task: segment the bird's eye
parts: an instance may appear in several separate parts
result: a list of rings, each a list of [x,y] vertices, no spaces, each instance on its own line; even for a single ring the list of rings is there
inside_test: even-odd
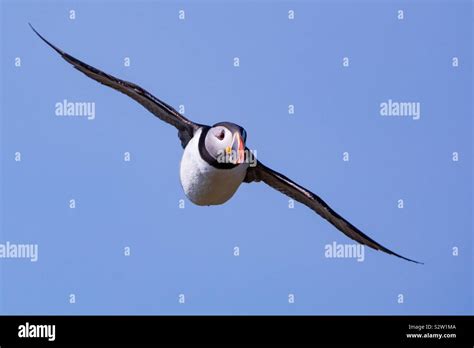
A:
[[[220,140],[223,140],[225,136],[225,131],[223,130],[221,130],[219,134],[218,132],[217,138]]]

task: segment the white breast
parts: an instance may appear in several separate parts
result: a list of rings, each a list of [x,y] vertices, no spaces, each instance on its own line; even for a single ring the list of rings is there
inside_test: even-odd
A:
[[[201,130],[198,130],[194,136],[189,142],[186,147],[183,154],[180,166],[180,178],[183,189],[187,197],[194,203],[198,205],[216,205],[223,204],[233,196],[245,177],[248,166],[248,163],[241,164],[231,169],[219,169],[212,166],[202,159],[200,155],[198,146]]]

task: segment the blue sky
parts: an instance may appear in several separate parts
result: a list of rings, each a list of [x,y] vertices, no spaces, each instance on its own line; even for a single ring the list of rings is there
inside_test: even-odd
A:
[[[378,1],[226,1],[120,1],[5,1],[1,1],[1,219],[0,242],[38,244],[38,260],[0,258],[0,313],[11,314],[473,314],[472,127],[472,3],[465,1]],[[323,197],[334,209],[375,240],[401,254],[426,263],[421,266],[366,248],[363,263],[351,258],[325,258],[325,244],[352,244],[351,240],[303,205],[288,209],[288,198],[263,184],[244,184],[226,205],[199,208],[186,199],[179,183],[179,167],[182,151],[175,129],[154,117],[131,99],[78,73],[35,36],[26,23],[30,22],[54,44],[76,57],[115,76],[138,84],[173,106],[185,105],[185,115],[199,123],[236,122],[248,130],[247,146],[257,150],[259,160]],[[95,103],[95,119],[55,116],[55,104],[64,100]],[[420,103],[420,118],[380,116],[380,104],[389,100]],[[76,209],[69,209],[69,199],[76,199]],[[131,154],[131,162],[123,161],[124,151]],[[289,21],[288,10],[295,10],[295,18]],[[295,106],[295,114],[288,114],[288,105]],[[178,19],[180,9],[185,11],[185,20]],[[235,56],[240,58],[240,67],[233,66]],[[130,67],[124,66],[124,57],[130,57]],[[349,66],[343,67],[343,57],[349,57]],[[21,152],[21,162],[15,161],[15,152]],[[343,152],[349,152],[349,161],[343,161]],[[294,294],[295,303],[288,303],[289,294]],[[453,67],[453,56],[458,58],[459,66]],[[185,295],[185,303],[179,303],[179,294]],[[398,10],[403,10],[404,19],[398,19]],[[458,152],[459,161],[453,161],[453,152]],[[236,246],[240,248],[240,256],[233,255]],[[403,210],[396,205],[403,198]],[[181,198],[186,208],[178,208]],[[127,246],[131,256],[123,255]]]

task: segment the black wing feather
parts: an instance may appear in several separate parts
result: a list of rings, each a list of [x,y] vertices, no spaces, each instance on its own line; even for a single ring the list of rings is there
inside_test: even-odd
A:
[[[172,125],[178,129],[178,135],[184,148],[193,136],[195,131],[202,126],[187,119],[172,107],[166,103],[157,98],[147,91],[139,86],[133,83],[119,79],[87,64],[77,59],[53,45],[37,32],[33,26],[29,24],[32,30],[48,45],[61,55],[61,57],[82,73],[104,85],[108,86],[125,94],[132,98],[143,106],[160,119]]]
[[[422,264],[420,262],[407,258],[396,253],[378,243],[369,237],[337,213],[325,202],[318,196],[310,191],[299,185],[285,176],[267,167],[260,162],[254,167],[250,167],[244,182],[262,181],[284,194],[307,206],[328,221],[347,236],[352,239],[360,243],[368,246],[376,250],[380,250],[384,252],[412,262]]]

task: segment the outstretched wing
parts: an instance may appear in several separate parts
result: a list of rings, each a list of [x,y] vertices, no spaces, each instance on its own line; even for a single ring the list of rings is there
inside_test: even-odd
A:
[[[75,68],[89,77],[103,84],[121,92],[129,96],[142,105],[157,117],[177,128],[179,137],[184,148],[195,132],[201,125],[195,123],[187,119],[172,107],[154,96],[136,84],[119,79],[87,64],[75,58],[53,45],[37,32],[31,24],[29,24],[33,31],[48,45],[61,55],[61,57],[69,63]]]
[[[258,162],[256,166],[249,168],[244,182],[257,182],[261,181],[290,197],[307,206],[332,224],[339,230],[352,239],[360,243],[368,246],[376,250],[380,250],[390,254],[412,262],[419,263],[418,261],[412,260],[398,254],[388,249],[375,241],[366,235],[353,225],[337,213],[325,202],[319,197],[310,191],[299,185],[285,176],[273,170]]]

